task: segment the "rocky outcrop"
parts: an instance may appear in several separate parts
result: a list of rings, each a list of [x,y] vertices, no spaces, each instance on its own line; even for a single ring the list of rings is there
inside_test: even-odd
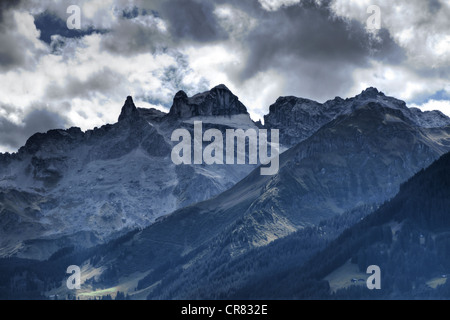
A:
[[[122,109],[121,114],[118,121],[120,122],[129,119],[135,119],[139,118],[140,115],[135,105],[131,96],[129,96],[126,101]]]
[[[184,91],[180,91],[175,95],[172,107],[169,114],[169,117],[179,119],[188,119],[193,117],[210,116],[229,116],[243,114],[248,114],[246,107],[239,101],[238,97],[233,94],[225,85],[220,85],[207,92],[198,94],[190,98],[187,95]]]
[[[427,112],[423,112],[417,109],[408,108],[405,102],[388,96],[374,88],[368,88],[354,98],[344,99],[338,97],[322,104],[314,101],[295,97],[281,97],[270,108],[269,114],[265,116],[265,125],[267,128],[280,130],[280,139],[281,143],[289,147],[293,146],[303,141],[309,137],[324,125],[335,119],[339,116],[349,114],[361,107],[363,107],[371,103],[376,103],[383,107],[389,108],[401,111],[410,123],[417,126],[425,128],[433,128],[442,127],[450,125],[450,118],[438,111]]]

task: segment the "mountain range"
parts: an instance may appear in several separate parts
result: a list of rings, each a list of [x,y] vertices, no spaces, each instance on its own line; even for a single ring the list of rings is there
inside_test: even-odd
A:
[[[155,110],[137,109],[131,97],[127,98],[117,123],[85,132],[76,127],[66,130],[54,130],[32,136],[16,154],[4,154],[0,156],[0,193],[2,197],[0,223],[0,257],[15,256],[40,259],[45,259],[60,248],[76,243],[79,247],[87,247],[101,243],[137,228],[143,228],[177,209],[212,197],[230,188],[254,169],[255,165],[225,166],[174,166],[170,156],[173,144],[170,140],[172,131],[178,128],[193,130],[192,117],[186,119],[173,115],[174,110],[189,107],[182,104],[181,92],[175,96],[172,113],[166,115]],[[230,100],[240,102],[226,87],[220,86],[207,93],[193,97],[190,105],[204,110],[206,105],[211,104],[215,107],[201,113],[207,129],[211,120],[216,128],[217,117],[211,113],[214,108],[226,110],[227,124],[220,124],[221,131],[230,128],[256,128],[242,104],[234,110],[229,104]]]
[[[275,128],[283,128],[281,135],[281,142],[288,146],[292,146],[304,140],[310,136],[324,125],[341,115],[348,115],[358,108],[371,102],[382,106],[388,108],[400,111],[409,122],[415,125],[425,128],[432,128],[450,126],[449,118],[440,111],[429,111],[423,112],[416,108],[408,108],[405,102],[386,95],[372,87],[367,89],[357,96],[349,99],[344,99],[337,97],[322,104],[317,102],[302,98],[292,97],[280,97],[275,104],[271,105],[269,114],[264,117],[266,126]]]
[[[170,112],[136,108],[131,97],[127,98],[117,123],[85,132],[75,128],[33,135],[17,154],[0,156],[0,215],[1,253],[0,267],[8,279],[17,279],[20,288],[30,286],[46,296],[67,295],[63,280],[66,266],[75,264],[82,266],[84,288],[80,295],[86,297],[97,289],[112,289],[125,292],[135,299],[238,298],[303,298],[353,295],[352,286],[335,286],[337,274],[369,260],[364,246],[337,258],[337,245],[352,229],[362,233],[361,225],[380,215],[392,198],[407,201],[402,184],[432,164],[450,150],[450,119],[438,111],[425,112],[407,107],[405,103],[371,88],[350,99],[336,98],[323,104],[294,97],[281,97],[272,105],[263,125],[252,121],[246,108],[226,86],[220,85],[207,92],[190,97],[182,91],[176,94]],[[184,128],[192,132],[194,121],[202,121],[205,128],[228,129],[278,129],[285,152],[280,155],[280,170],[275,176],[263,176],[255,165],[174,165],[169,158],[173,142],[169,140],[174,129]],[[24,280],[13,270],[18,265],[28,272]],[[306,275],[296,282],[291,279],[295,269]],[[328,256],[333,267],[315,268],[326,264]],[[391,220],[393,234],[400,229]],[[20,258],[36,259],[33,264]],[[396,287],[389,292],[394,295],[399,293]],[[442,270],[436,269],[428,275],[435,275]],[[381,234],[388,233],[383,226]]]

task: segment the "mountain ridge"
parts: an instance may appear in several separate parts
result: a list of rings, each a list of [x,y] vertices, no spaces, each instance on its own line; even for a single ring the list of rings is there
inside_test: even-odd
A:
[[[205,121],[204,128],[219,128],[224,131],[228,128],[258,128],[251,120],[245,107],[225,85],[220,85],[207,92],[198,94],[190,98],[181,91],[175,96],[171,112],[167,114],[154,110],[137,108],[131,96],[126,99],[116,124],[110,124],[84,132],[79,128],[74,127],[66,130],[54,130],[33,135],[16,154],[0,154],[0,189],[5,190],[14,190],[32,195],[33,203],[23,203],[35,214],[26,216],[27,222],[35,221],[37,230],[43,230],[45,237],[54,237],[59,230],[62,236],[70,236],[70,229],[63,220],[69,217],[68,222],[80,228],[74,232],[96,230],[91,236],[101,242],[109,240],[109,234],[149,225],[157,219],[178,209],[212,198],[229,189],[248,175],[257,166],[174,166],[169,159],[171,147],[170,136],[175,127],[193,130],[193,120]],[[430,159],[443,152],[450,144],[444,130],[422,128],[417,138],[433,149],[434,155],[416,168],[423,167]],[[324,168],[314,168],[319,162],[293,180],[289,173],[283,178],[304,193],[303,185],[311,183],[316,188],[319,184],[314,175],[325,170],[324,176],[331,173]],[[389,119],[378,119],[379,123],[388,123],[388,127],[393,127],[398,119],[409,126],[415,123],[401,110],[405,103],[394,101],[402,107],[391,109]],[[274,177],[262,181],[256,176],[252,178],[262,183],[268,182],[266,189],[257,191],[272,199],[279,199],[283,184]],[[361,94],[361,98],[344,100],[336,97],[336,102],[350,101],[355,105],[351,112],[366,105],[366,99],[387,98],[377,90],[369,88]],[[268,218],[280,219],[283,227],[278,230],[278,236],[285,236],[299,227],[282,215],[266,212]],[[14,209],[5,216],[3,223],[9,226],[6,232],[11,233],[15,226],[20,227],[21,209]],[[307,157],[313,156],[314,148],[322,153],[333,138],[333,132],[329,138],[320,138],[306,149]],[[352,208],[330,203],[329,207],[333,213],[345,211]],[[297,162],[302,161],[305,150],[296,149],[299,155],[288,167],[295,168]],[[264,211],[264,198],[260,196],[260,201],[252,204],[252,209]],[[300,133],[307,139],[318,131],[312,127]],[[337,120],[335,113],[324,117],[326,124]],[[26,249],[12,245],[11,252],[16,254]],[[316,103],[302,98],[304,109]],[[275,227],[273,221],[267,231],[261,226],[260,235]],[[261,244],[267,243],[263,236],[258,236],[257,242]],[[153,196],[162,198],[157,203],[150,201]],[[357,131],[349,131],[353,140]],[[60,198],[62,209],[58,209],[58,202]],[[373,108],[387,106],[380,103]],[[298,126],[294,124],[291,130],[297,130]],[[347,113],[337,115],[346,118]],[[396,188],[385,188],[391,192]],[[287,127],[281,127],[282,134]],[[232,121],[224,122],[231,117]],[[167,173],[161,177],[161,172]],[[336,104],[336,108],[343,106]]]
[[[173,103],[168,116],[183,119],[201,116],[229,116],[243,114],[248,115],[247,109],[239,100],[225,85],[221,84],[206,92],[197,94],[189,98],[184,91],[180,91],[175,95]]]
[[[261,176],[257,166],[176,166],[170,161],[171,134],[175,128],[183,128],[192,133],[194,121],[204,121],[204,128],[219,128],[221,133],[230,128],[244,129],[257,127],[237,98],[224,86],[219,86],[190,98],[181,90],[175,97],[172,115],[149,109],[138,109],[130,96],[125,100],[117,123],[83,132],[78,128],[50,131],[32,136],[18,154],[0,156],[0,257],[32,258],[44,262],[37,264],[49,278],[48,272],[70,259],[86,268],[94,268],[99,274],[87,284],[93,288],[97,285],[115,287],[127,276],[134,277],[138,271],[140,298],[144,294],[152,298],[177,297],[177,286],[189,284],[198,270],[212,277],[221,274],[223,265],[239,265],[239,258],[293,236],[304,240],[311,236],[315,241],[297,249],[302,262],[346,227],[398,193],[401,184],[450,150],[450,126],[428,127],[430,120],[407,110],[404,102],[386,96],[372,87],[357,97],[345,100],[338,98],[326,103],[329,111],[323,112],[315,101],[293,97],[279,98],[271,111],[273,117],[265,126],[285,132],[284,141],[290,148],[280,156],[280,170],[276,176]],[[187,287],[183,294],[196,297],[205,294],[193,287]],[[282,118],[274,112],[285,112]],[[58,277],[54,286],[62,283]]]
[[[113,234],[117,236],[134,228],[147,226],[160,217],[186,205],[207,199],[224,191],[247,175],[256,166],[212,166],[204,168],[192,166],[175,166],[170,158],[172,144],[170,137],[172,130],[182,127],[192,128],[181,119],[169,119],[163,114],[149,110],[139,111],[130,95],[124,103],[117,123],[105,125],[85,132],[75,127],[65,130],[50,130],[46,133],[35,133],[17,153],[0,155],[0,190],[16,190],[33,199],[34,203],[22,202],[25,207],[31,207],[35,214],[26,216],[26,222],[31,228],[30,232],[17,234],[14,230],[21,229],[22,209],[14,209],[2,217],[1,256],[15,255],[24,256],[33,252],[31,257],[39,258],[40,252],[45,255],[50,251],[42,247],[33,249],[24,242],[31,240],[40,240],[34,243],[35,248],[40,243],[46,247],[45,239],[54,237],[59,233],[61,237],[70,237],[80,232],[90,232],[97,243],[110,240]],[[204,95],[210,104],[215,95]],[[227,91],[225,87],[218,87],[212,91]],[[222,129],[230,128],[231,122]],[[93,244],[89,241],[85,241],[89,245]]]
[[[213,198],[178,210],[160,219],[154,224],[136,233],[131,234],[113,250],[100,254],[102,265],[109,270],[119,270],[122,278],[135,273],[149,273],[147,278],[143,279],[139,289],[158,288],[149,295],[155,299],[171,297],[169,292],[180,298],[188,298],[192,296],[177,296],[175,288],[180,285],[190,292],[183,284],[184,279],[189,284],[190,278],[177,280],[174,274],[193,275],[200,266],[208,266],[208,259],[216,259],[214,266],[220,269],[203,270],[212,275],[220,270],[221,263],[238,263],[240,257],[304,230],[313,235],[320,247],[322,232],[320,226],[322,221],[330,221],[365,204],[378,204],[392,197],[397,193],[401,183],[431,163],[450,147],[437,144],[424,136],[427,131],[412,125],[401,112],[372,103],[359,108],[349,115],[343,115],[322,128],[310,138],[280,156],[280,173],[273,177],[260,177],[257,169],[230,189]],[[117,278],[104,275],[111,285],[117,285]],[[394,140],[394,145],[385,143]],[[119,256],[128,262],[123,263]],[[339,185],[346,187],[340,190]],[[368,160],[365,164],[360,160]]]
[[[380,97],[385,99],[381,104],[391,108],[410,111],[405,116],[415,123],[426,128],[435,128],[450,125],[450,118],[438,110],[428,111],[422,111],[416,108],[408,108],[405,102],[391,97],[387,97],[384,93],[373,87],[369,87],[358,95],[352,98],[343,99],[340,97],[321,103],[310,99],[293,96],[281,96],[269,108],[269,113],[264,116],[265,122],[265,128],[287,130],[293,129],[301,130],[300,126],[310,127],[303,122],[293,110],[298,109],[304,111],[309,108],[307,117],[311,117],[313,113],[325,118],[319,124],[315,124],[306,130],[307,134],[300,137],[288,137],[295,142],[284,143],[290,147],[302,141],[316,131],[323,125],[342,114],[347,114],[352,111],[358,106],[372,102]],[[210,90],[203,93],[199,93],[189,98],[182,89],[175,94],[173,104],[168,113],[156,109],[136,108],[132,97],[128,96],[120,114],[118,122],[128,117],[135,118],[138,114],[151,123],[159,123],[165,118],[184,120],[201,116],[221,116],[248,115],[248,110],[239,100],[224,84],[220,84]],[[47,134],[52,134],[56,132],[81,131],[79,127],[72,127],[68,129],[50,129]],[[231,103],[226,103],[218,96],[219,92],[225,93]],[[280,110],[285,114],[294,114],[288,118],[280,119],[277,114]],[[20,152],[22,146],[17,153],[0,153],[0,157],[12,156]],[[322,109],[332,114],[324,116]],[[31,137],[44,135],[47,133],[37,133]],[[100,128],[111,126],[111,124],[106,124]],[[210,102],[218,97],[218,102]],[[389,99],[393,103],[386,104]],[[178,100],[183,102],[180,106]],[[85,132],[96,131],[92,129]],[[298,124],[294,125],[297,120]]]
[[[432,128],[446,126],[450,125],[450,118],[439,111],[431,111],[423,112],[418,109],[408,108],[405,102],[392,97],[387,97],[384,93],[379,91],[375,88],[369,87],[360,94],[352,98],[343,99],[339,97],[322,103],[307,99],[291,96],[278,98],[276,102],[270,106],[269,113],[265,117],[265,126],[268,128],[278,128],[283,129],[281,137],[281,143],[292,146],[304,140],[324,125],[341,115],[350,113],[360,106],[372,102],[376,102],[385,107],[399,110],[415,125],[426,128]]]

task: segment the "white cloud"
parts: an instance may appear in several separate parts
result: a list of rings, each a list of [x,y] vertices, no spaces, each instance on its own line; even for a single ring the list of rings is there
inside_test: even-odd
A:
[[[69,116],[73,125],[78,126],[86,130],[109,123],[115,123],[118,117],[125,98],[129,95],[137,97],[148,96],[168,102],[173,98],[174,92],[167,91],[158,75],[163,73],[166,68],[171,67],[177,68],[176,60],[169,54],[154,55],[150,53],[138,54],[131,58],[115,55],[101,49],[102,35],[95,34],[85,37],[81,40],[68,40],[67,47],[77,44],[71,55],[61,56],[48,54],[41,57],[32,70],[18,69],[0,74],[0,95],[2,103],[11,105],[22,112],[10,112],[5,116],[10,120],[16,123],[20,123],[22,115],[32,111],[36,102],[45,101],[48,109],[60,114]],[[102,78],[97,76],[107,76]]]
[[[268,114],[270,105],[274,103],[278,97],[285,95],[286,80],[285,77],[274,69],[264,72],[259,73],[254,77],[246,82],[240,87],[235,89],[235,92],[240,96],[242,101],[247,107],[251,116],[254,121],[264,120],[264,115]]]
[[[418,97],[423,97],[430,96],[441,90],[449,85],[448,79],[440,77],[439,74],[430,76],[426,78],[412,70],[406,65],[387,65],[381,62],[376,62],[374,60],[368,68],[359,68],[354,70],[352,76],[354,80],[354,85],[344,94],[348,96],[352,96],[359,93],[368,87],[372,86],[376,87],[388,95],[404,100],[408,102],[414,101]]]
[[[260,3],[263,8],[268,11],[275,11],[279,10],[282,6],[291,6],[297,4],[301,2],[301,0],[259,0]]]
[[[450,117],[450,101],[448,100],[431,100],[421,105],[413,104],[409,105],[409,107],[418,108],[422,110],[423,111],[429,111],[438,110]]]
[[[407,59],[399,64],[393,65],[383,62],[372,61],[370,66],[353,70],[354,85],[347,94],[352,95],[359,92],[368,86],[374,86],[388,94],[410,103],[417,100],[431,96],[439,91],[448,89],[450,85],[450,37],[447,33],[450,29],[450,1],[399,0],[394,2],[386,0],[379,0],[375,2],[368,0],[355,1],[349,0],[332,0],[331,7],[336,16],[350,20],[356,20],[365,24],[369,16],[367,9],[369,5],[377,4],[381,9],[382,28],[387,29],[393,39],[404,51]],[[444,112],[442,103],[433,102],[423,106],[424,110],[433,106]],[[448,110],[444,111],[448,115]]]
[[[0,47],[0,70],[7,71],[16,68],[32,69],[42,55],[48,53],[48,48],[38,40],[39,33],[34,24],[34,17],[26,12],[13,11],[11,15],[6,16],[0,35],[0,43],[2,44]]]
[[[370,15],[367,13],[367,9],[370,5],[374,4],[378,5],[381,9],[382,28],[386,28],[397,43],[405,49],[410,63],[419,68],[435,68],[448,67],[450,64],[450,40],[448,34],[448,30],[450,30],[450,1],[398,0],[394,2],[390,0],[378,0],[375,2],[371,0],[363,0],[359,1],[347,0],[333,0],[331,6],[332,9],[337,16],[347,19],[355,19],[365,24]]]
[[[233,40],[243,40],[243,37],[257,27],[258,23],[257,19],[252,17],[243,11],[236,8],[228,4],[218,5],[214,12],[218,18],[221,25],[228,33]]]
[[[50,47],[39,40],[39,31],[35,28],[33,15],[49,9],[64,20],[68,17],[66,0],[30,0],[6,17],[10,27],[0,34],[0,53],[11,59],[11,65],[0,65],[0,103],[12,107],[0,110],[0,115],[12,123],[20,125],[23,117],[35,109],[37,104],[53,113],[68,117],[71,123],[85,130],[116,121],[126,96],[133,95],[138,106],[162,108],[170,104],[176,91],[182,89],[193,94],[220,83],[226,84],[248,108],[254,120],[260,120],[279,96],[289,94],[318,99],[318,82],[323,86],[319,93],[325,92],[332,99],[338,90],[341,96],[352,96],[371,86],[375,86],[389,95],[411,102],[445,89],[450,92],[449,74],[450,64],[450,1],[399,0],[394,3],[387,0],[372,1],[332,0],[332,10],[338,18],[359,20],[364,25],[369,15],[366,10],[370,4],[377,4],[382,9],[382,27],[386,28],[397,44],[405,50],[407,59],[398,63],[364,58],[364,63],[342,62],[337,58],[336,69],[320,67],[328,64],[329,54],[320,59],[314,50],[324,53],[332,52],[341,42],[332,43],[328,49],[325,35],[309,46],[317,45],[317,49],[295,51],[297,47],[307,48],[300,40],[296,47],[293,38],[297,29],[292,30],[292,20],[282,25],[284,17],[283,8],[300,4],[302,0],[258,0],[262,7],[256,13],[244,5],[240,6],[230,3],[213,6],[212,14],[204,16],[218,21],[209,21],[212,34],[204,34],[192,27],[202,41],[194,41],[188,37],[175,41],[171,34],[171,21],[164,20],[164,14],[139,16],[134,19],[120,19],[123,9],[136,7],[150,9],[159,8],[165,0],[144,1],[140,0],[82,0],[76,2],[82,9],[82,27],[92,25],[99,29],[109,29],[110,33],[89,35],[79,39],[66,39],[59,36],[53,36],[55,52],[51,53]],[[248,78],[236,80],[242,71],[255,60],[255,53],[250,50],[253,41],[265,43],[270,32],[277,32],[278,25],[283,32],[272,39],[280,42],[268,42],[268,47],[260,46],[257,53],[263,56],[273,55],[274,59],[262,59]],[[423,109],[436,108],[448,114],[448,101],[432,101],[418,107]],[[280,43],[281,50],[273,50],[272,43]],[[430,7],[430,3],[440,3],[440,7]],[[225,29],[226,37],[222,35],[220,28]],[[343,56],[351,56],[353,50]],[[269,20],[278,13],[274,21]],[[252,38],[256,33],[260,38]]]

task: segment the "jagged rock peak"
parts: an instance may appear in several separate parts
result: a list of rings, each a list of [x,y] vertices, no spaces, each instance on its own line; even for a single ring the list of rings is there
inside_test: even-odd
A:
[[[222,84],[221,84],[217,86],[212,89],[211,91],[224,90],[229,91],[231,94],[231,92],[226,85]]]
[[[363,91],[362,92],[360,96],[370,98],[374,98],[378,96],[384,96],[384,93],[379,91],[378,89],[373,87],[370,87]]]
[[[186,93],[187,92],[185,92],[182,90],[181,90],[175,95],[174,99],[176,100],[181,99],[188,99],[188,97]]]
[[[126,101],[122,109],[121,114],[119,118],[119,122],[120,122],[127,119],[133,119],[139,117],[139,112],[136,107],[131,96],[128,96]]]
[[[221,84],[206,92],[198,94],[192,97],[188,97],[184,91],[180,91],[175,95],[172,107],[168,116],[176,118],[183,119],[202,116],[229,116],[241,114],[248,114],[247,109],[239,100],[225,85]]]

